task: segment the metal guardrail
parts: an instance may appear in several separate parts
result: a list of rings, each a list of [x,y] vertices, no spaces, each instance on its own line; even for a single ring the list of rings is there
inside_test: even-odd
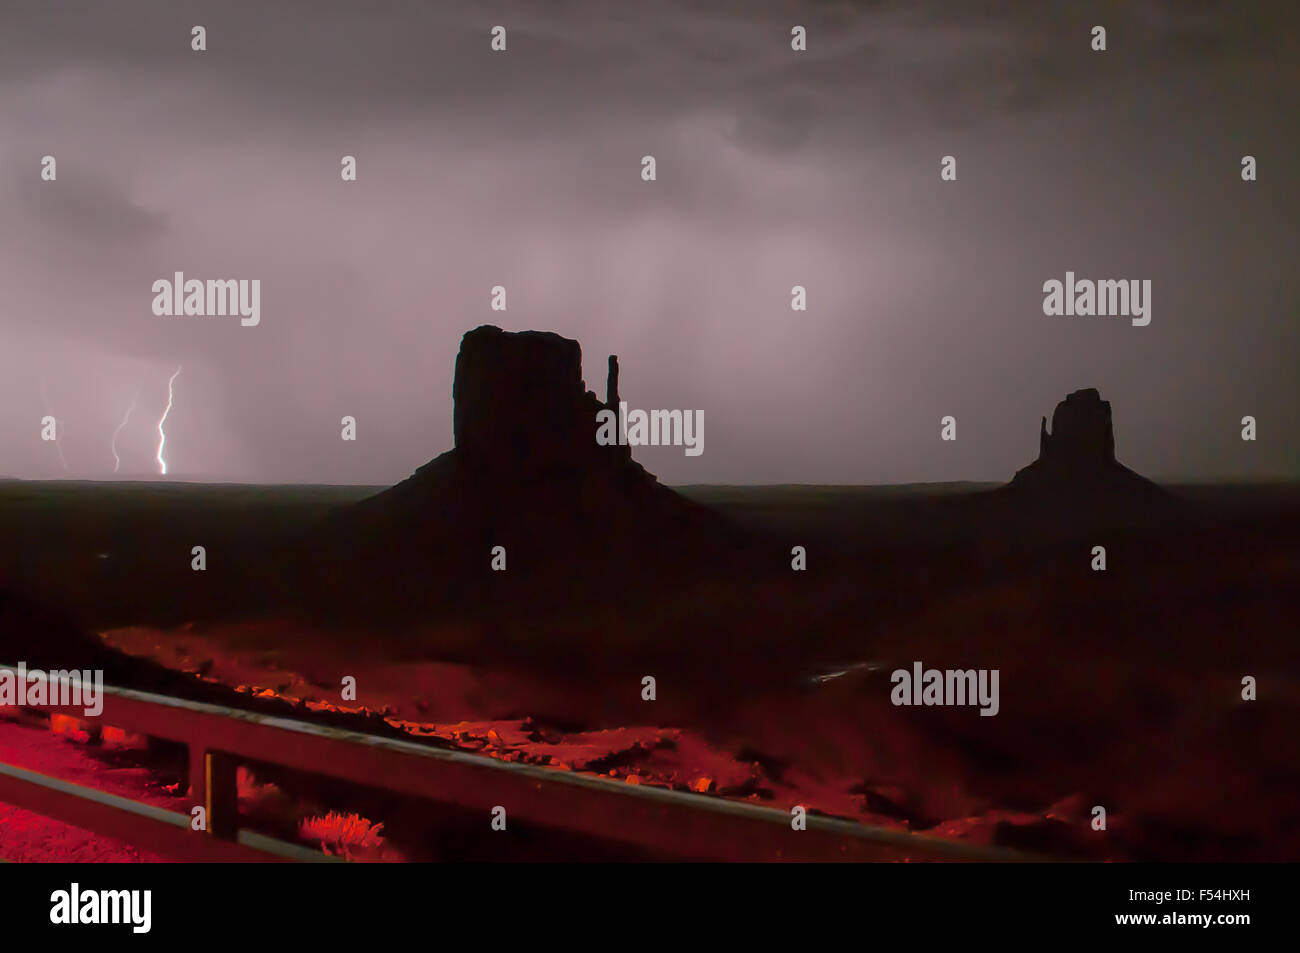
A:
[[[311,861],[338,860],[316,850],[284,842],[250,831],[239,831],[233,841],[205,836],[192,830],[189,816],[0,763],[0,801],[104,835],[113,837],[168,858],[195,862],[292,860]]]
[[[787,810],[515,762],[174,697],[103,686],[103,712],[94,720],[133,732],[186,744],[190,750],[191,804],[206,807],[207,831],[192,831],[189,817],[0,763],[0,800],[182,860],[201,861],[296,859],[334,859],[318,852],[240,829],[235,773],[241,760],[251,760],[482,812],[486,829],[494,806],[504,806],[508,818],[639,847],[660,856],[725,861],[848,861],[927,860],[1000,862],[1044,860],[1013,849],[975,845],[809,813],[804,830],[794,830]],[[80,706],[40,704],[27,707],[86,719]]]

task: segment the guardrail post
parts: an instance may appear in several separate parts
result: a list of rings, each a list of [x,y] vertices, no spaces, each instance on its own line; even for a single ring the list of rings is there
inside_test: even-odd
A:
[[[206,816],[206,829],[209,834],[227,840],[235,839],[239,828],[237,777],[237,761],[226,753],[207,750],[197,744],[191,744],[190,749],[190,764],[191,794],[193,803],[204,807]]]

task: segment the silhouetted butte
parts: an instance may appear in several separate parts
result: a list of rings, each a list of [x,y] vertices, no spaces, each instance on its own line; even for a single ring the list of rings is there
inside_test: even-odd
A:
[[[1017,500],[1046,505],[1062,518],[1080,517],[1131,518],[1136,514],[1155,516],[1164,515],[1173,499],[1167,491],[1116,461],[1111,405],[1093,387],[1072,392],[1055,407],[1049,432],[1045,416],[1040,425],[1040,450],[1038,459],[1016,473],[1008,488]]]
[[[549,591],[565,587],[566,581],[681,568],[726,544],[730,527],[713,512],[665,487],[632,458],[628,446],[600,446],[596,440],[598,411],[618,408],[618,363],[611,356],[604,402],[585,386],[579,342],[546,331],[508,332],[494,326],[481,326],[464,334],[456,361],[452,392],[455,447],[420,467],[410,478],[327,519],[317,539],[320,555],[333,560],[335,577],[344,586],[349,573],[385,587],[397,598],[460,599],[481,595],[481,585],[546,580]],[[492,550],[504,546],[505,572],[492,571]]]

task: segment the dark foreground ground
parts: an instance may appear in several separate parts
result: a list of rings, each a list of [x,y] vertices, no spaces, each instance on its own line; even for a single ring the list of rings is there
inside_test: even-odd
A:
[[[302,533],[333,509],[375,491],[361,488],[2,482],[0,486],[0,581],[70,616],[120,649],[229,684],[329,703],[343,674],[359,675],[359,704],[488,754],[785,805],[793,802],[871,822],[1076,857],[1173,860],[1300,860],[1300,774],[1295,741],[1300,723],[1300,486],[1177,486],[1178,517],[1149,523],[1134,517],[1085,523],[1023,510],[987,486],[686,488],[685,494],[722,512],[750,540],[744,558],[646,579],[632,565],[594,599],[544,609],[512,598],[424,611],[398,624],[369,625],[305,611],[319,597],[284,567],[303,562]],[[455,846],[435,849],[405,807],[293,786],[293,779],[248,776],[246,797],[267,802],[270,789],[313,809],[268,808],[272,828],[336,807],[386,824],[387,839],[360,837],[374,856],[417,859],[459,856]],[[889,674],[916,661],[928,667],[999,669],[1001,711],[991,719],[970,708],[894,707]],[[154,750],[150,791],[185,785],[173,762]],[[41,766],[27,726],[0,750]],[[116,741],[115,763],[143,764],[145,753]],[[1094,545],[1107,547],[1107,571],[1090,569]],[[807,571],[791,571],[793,546],[807,548]],[[642,701],[641,678],[656,677],[658,700]],[[195,545],[206,547],[207,570],[190,569]],[[1098,804],[1108,811],[1106,832],[1088,823]],[[1257,701],[1240,697],[1247,675],[1258,681]]]

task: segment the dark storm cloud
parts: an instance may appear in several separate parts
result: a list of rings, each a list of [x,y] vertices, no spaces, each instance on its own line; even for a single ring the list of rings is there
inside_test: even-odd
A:
[[[13,205],[23,220],[30,223],[27,240],[56,239],[61,243],[82,242],[102,255],[108,249],[134,246],[163,239],[167,231],[167,215],[140,207],[129,195],[129,183],[104,178],[102,163],[86,163],[86,169],[64,164],[65,187],[50,189],[32,173],[32,158],[25,155],[20,162],[12,157],[3,164],[4,181],[14,189]]]
[[[704,407],[709,417],[706,454],[694,462],[663,450],[645,457],[667,480],[869,481],[1007,477],[1036,446],[1036,422],[1068,388],[1095,385],[1115,403],[1127,462],[1161,474],[1295,470],[1277,441],[1242,460],[1231,421],[1284,405],[1294,334],[1280,316],[1296,282],[1272,265],[1299,205],[1285,168],[1295,154],[1295,6],[1215,3],[851,3],[665,2],[648,8],[600,3],[118,2],[7,4],[0,33],[1,285],[9,353],[0,423],[12,452],[1,472],[52,473],[48,448],[32,443],[31,406],[38,370],[71,424],[66,450],[77,460],[104,459],[98,436],[142,380],[154,414],[159,382],[184,363],[169,445],[177,474],[223,474],[249,479],[391,482],[450,444],[450,373],[460,335],[478,323],[550,328],[583,341],[589,387],[600,381],[605,353],[621,353],[627,392],[642,406]],[[1067,269],[1156,280],[1156,317],[1148,333],[1043,318],[1039,286]],[[151,282],[181,269],[190,277],[262,279],[263,325],[151,315]],[[934,440],[937,418],[961,406],[969,417],[957,453]],[[1248,150],[1264,156],[1260,184],[1241,185],[1236,162]],[[509,53],[490,53],[487,29],[498,22],[509,29]],[[938,182],[938,157],[959,155],[960,182]],[[508,284],[510,312],[488,311],[487,288]],[[338,441],[341,415],[358,416],[362,442]],[[789,289],[809,286],[810,312],[791,315]],[[341,155],[358,156],[360,181],[338,182]],[[39,181],[39,157],[58,156],[59,182]],[[808,53],[790,53],[792,24],[809,27]],[[1088,50],[1092,24],[1108,27],[1108,52]],[[639,181],[641,155],[658,157],[659,181]],[[188,49],[193,24],[208,27],[208,52]]]
[[[1134,2],[1089,4],[1018,2],[953,4],[942,0],[909,4],[660,3],[651,18],[639,10],[597,2],[560,4],[439,2],[309,2],[305,0],[154,3],[150,0],[22,5],[7,31],[0,77],[11,81],[71,69],[97,68],[156,81],[214,84],[257,107],[339,115],[461,111],[478,103],[570,114],[586,108],[604,113],[643,108],[665,112],[717,98],[749,99],[766,114],[771,87],[799,77],[832,104],[948,110],[956,103],[995,109],[1009,94],[1044,102],[1163,66],[1208,57],[1282,55],[1292,46],[1279,28],[1294,18],[1283,5],[1259,5],[1244,11],[1229,3]],[[1104,23],[1111,32],[1111,54],[1101,70],[1083,42],[1092,23]],[[496,22],[508,26],[512,42],[509,57],[494,60],[482,39]],[[813,35],[807,56],[795,63],[786,54],[793,23],[806,25]],[[188,49],[189,28],[198,22],[209,30],[209,52],[198,59]],[[807,115],[790,113],[790,123],[807,123]]]

